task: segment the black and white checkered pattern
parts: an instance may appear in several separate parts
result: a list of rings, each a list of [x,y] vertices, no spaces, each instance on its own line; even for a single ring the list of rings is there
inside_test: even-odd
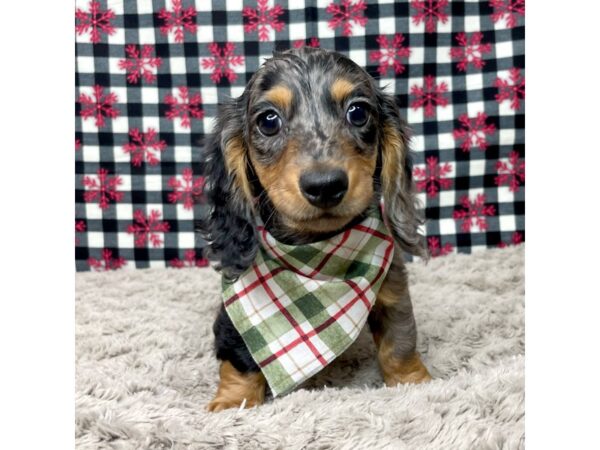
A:
[[[378,79],[380,84],[395,94],[403,114],[413,131],[414,167],[425,167],[427,157],[435,156],[440,164],[451,163],[450,188],[443,188],[434,198],[419,192],[419,197],[426,207],[426,236],[439,238],[441,245],[451,244],[453,251],[465,252],[511,242],[515,231],[524,235],[524,183],[513,193],[506,184],[496,185],[498,159],[505,162],[514,150],[524,160],[524,105],[512,110],[509,101],[497,102],[496,78],[508,79],[510,68],[519,68],[524,75],[524,18],[517,14],[515,26],[509,28],[505,19],[493,21],[492,15],[497,9],[490,1],[451,1],[445,8],[447,22],[437,21],[435,32],[427,33],[423,23],[415,24],[413,17],[416,12],[410,1],[367,1],[365,27],[353,23],[351,37],[342,36],[342,28],[330,29],[328,6],[341,1],[297,1],[269,0],[268,6],[280,5],[284,12],[277,18],[285,24],[280,32],[269,28],[269,41],[259,41],[258,31],[244,32],[243,7],[257,8],[257,1],[229,0],[225,1],[183,0],[183,8],[194,7],[196,32],[184,31],[184,42],[176,42],[174,33],[162,34],[160,28],[165,22],[158,16],[161,9],[173,10],[173,0],[101,0],[100,9],[114,11],[113,34],[100,33],[99,43],[92,43],[86,32],[76,35],[76,97],[91,93],[96,84],[117,95],[119,115],[116,119],[107,118],[105,127],[96,127],[93,118],[81,118],[82,103],[76,103],[76,137],[82,145],[76,152],[76,220],[84,223],[85,231],[76,232],[76,270],[90,270],[89,258],[101,260],[103,249],[111,249],[113,258],[122,257],[127,261],[127,268],[163,267],[176,258],[183,260],[185,252],[193,249],[200,259],[203,243],[193,233],[193,219],[203,206],[196,205],[196,211],[169,201],[169,179],[182,173],[187,167],[199,174],[199,148],[196,144],[211,128],[218,101],[241,94],[247,81],[274,49],[290,48],[296,41],[317,37],[321,47],[344,53]],[[127,81],[127,72],[118,66],[128,44],[154,45],[154,54],[162,60],[153,83],[142,79],[135,84]],[[122,147],[130,141],[129,131],[136,128],[144,132],[154,127],[167,148],[158,154],[160,164],[134,166]],[[491,44],[491,51],[482,55],[486,65],[480,69],[469,67],[462,73],[450,55],[450,48],[458,46],[456,37],[459,32],[481,32],[485,43]],[[488,147],[484,152],[476,148],[464,153],[452,131],[460,128],[459,117],[464,113],[473,119],[481,111],[488,115],[486,123],[495,125],[495,132],[487,137]],[[233,67],[238,79],[231,83],[223,77],[218,84],[211,79],[211,70],[202,66],[201,59],[212,57],[208,45],[214,42],[235,44],[235,54],[244,56],[243,64]],[[166,94],[176,96],[181,85],[201,95],[204,118],[191,120],[191,128],[182,128],[180,121],[167,119]],[[410,57],[403,59],[406,70],[398,75],[390,68],[383,76],[377,71],[379,63],[370,58],[371,53],[380,49],[379,36],[384,34],[391,42],[396,32],[404,35],[403,45],[411,48]],[[136,247],[133,234],[127,232],[137,209],[147,215],[155,209],[169,225],[169,232],[159,234],[165,243]],[[437,84],[446,82],[448,106],[437,107],[433,117],[425,117],[423,108],[415,110],[409,106],[415,98],[410,94],[412,85],[422,86],[427,75],[435,76]],[[473,229],[469,232],[461,231],[461,221],[453,217],[464,195],[474,200],[477,194],[486,194],[485,204],[494,207],[496,214],[486,217],[488,230]],[[84,177],[96,178],[99,168],[108,170],[109,177],[119,176],[123,182],[116,189],[124,195],[101,210],[97,201],[85,201]],[[77,0],[76,7],[89,12],[90,2]]]

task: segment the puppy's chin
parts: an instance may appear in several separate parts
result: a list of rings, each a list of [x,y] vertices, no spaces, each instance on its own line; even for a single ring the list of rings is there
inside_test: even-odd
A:
[[[356,200],[349,202],[345,202],[333,208],[326,210],[315,207],[304,202],[295,209],[289,208],[289,205],[280,205],[276,208],[283,224],[297,234],[326,234],[341,230],[363,212],[368,206],[367,197],[361,201]]]
[[[322,214],[316,217],[304,219],[293,218],[283,215],[282,214],[282,219],[285,225],[297,232],[302,233],[308,233],[312,234],[319,233],[330,233],[341,229],[349,223],[355,216],[337,216],[327,212],[323,212]]]

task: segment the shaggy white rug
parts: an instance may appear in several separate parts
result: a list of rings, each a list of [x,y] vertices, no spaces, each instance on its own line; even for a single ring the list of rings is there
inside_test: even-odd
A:
[[[411,290],[419,332],[419,350],[434,379],[430,384],[384,388],[369,333],[366,329],[355,344],[304,388],[250,410],[232,410],[209,414],[204,408],[215,391],[218,379],[218,366],[212,352],[212,323],[219,301],[219,277],[211,269],[156,269],[76,274],[76,442],[79,449],[221,448],[226,449],[511,449],[524,447],[524,250],[521,246],[467,255],[452,255],[409,265]]]

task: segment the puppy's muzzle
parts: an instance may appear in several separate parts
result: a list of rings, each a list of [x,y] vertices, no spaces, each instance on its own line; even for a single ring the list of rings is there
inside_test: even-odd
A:
[[[330,208],[339,205],[348,189],[348,177],[345,171],[338,169],[326,171],[311,171],[303,173],[300,178],[299,183],[300,189],[303,195],[311,205],[321,208]]]

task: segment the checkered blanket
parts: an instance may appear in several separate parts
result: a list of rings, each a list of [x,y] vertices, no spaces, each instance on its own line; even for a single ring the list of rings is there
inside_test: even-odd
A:
[[[335,237],[315,243],[295,246],[279,243],[261,225],[258,229],[260,240],[260,250],[253,265],[235,282],[223,282],[223,300],[227,313],[246,344],[252,356],[262,370],[274,396],[284,393],[294,388],[325,367],[345,350],[357,337],[366,322],[370,310],[391,263],[394,248],[393,240],[379,214],[373,213],[358,224]]]
[[[318,46],[344,53],[372,75],[394,95],[413,132],[414,178],[428,221],[424,230],[432,256],[521,243],[524,239],[525,111],[524,0],[377,0],[212,0],[76,0],[75,211],[76,270],[158,267],[202,267],[207,263],[203,256],[204,242],[194,235],[194,218],[203,215],[200,141],[211,129],[218,102],[241,94],[248,80],[273,50],[302,45]]]

